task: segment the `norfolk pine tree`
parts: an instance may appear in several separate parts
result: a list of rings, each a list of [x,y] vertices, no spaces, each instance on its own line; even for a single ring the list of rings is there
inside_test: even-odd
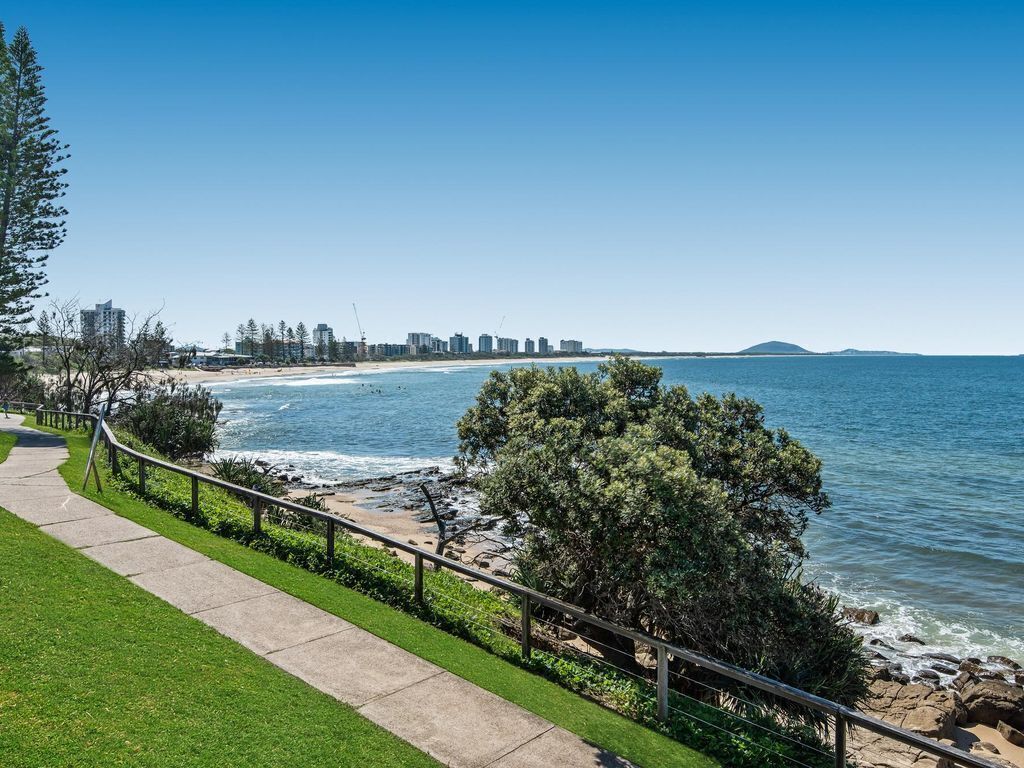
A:
[[[46,280],[43,272],[49,253],[63,242],[66,232],[64,218],[68,211],[59,203],[68,185],[63,180],[68,146],[61,141],[45,112],[46,97],[36,53],[24,27],[17,30],[8,46],[4,28],[0,23],[0,352],[5,357],[17,342],[20,330],[30,319],[33,304]]]

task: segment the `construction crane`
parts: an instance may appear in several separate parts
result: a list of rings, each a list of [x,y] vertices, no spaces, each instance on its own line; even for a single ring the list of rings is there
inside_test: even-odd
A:
[[[495,334],[495,339],[500,338],[500,332],[503,326],[506,316],[503,315],[500,321]]]
[[[357,353],[359,357],[364,358],[367,356],[367,352],[366,335],[361,324],[356,305],[353,301],[353,309],[360,335],[360,342]]]

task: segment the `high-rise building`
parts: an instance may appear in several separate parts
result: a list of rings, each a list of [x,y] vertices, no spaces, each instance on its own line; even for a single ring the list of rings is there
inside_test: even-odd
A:
[[[367,351],[370,356],[383,357],[391,357],[409,354],[410,350],[409,345],[404,344],[379,343],[370,345]]]
[[[531,338],[526,338],[524,342],[524,352],[527,354],[536,354],[536,349],[535,343]]]
[[[430,351],[434,353],[445,354],[449,352],[449,342],[443,340],[434,336],[431,341]]]
[[[538,337],[537,344],[537,352],[542,355],[550,354],[553,350],[546,337],[540,336],[542,337]]]
[[[412,353],[415,354],[421,352],[430,352],[432,348],[433,337],[431,333],[414,332],[407,333],[407,343]]]
[[[312,330],[312,343],[314,348],[318,348],[322,344],[325,351],[329,351],[334,339],[334,334],[333,329],[324,323],[320,323]]]
[[[468,337],[459,332],[449,338],[449,349],[452,354],[469,354],[471,351],[471,345]]]
[[[102,304],[96,304],[94,309],[82,310],[80,314],[82,335],[86,339],[100,338],[115,346],[122,346],[125,341],[125,310],[112,307],[112,299]]]
[[[578,354],[583,352],[583,341],[570,339],[568,340],[562,339],[560,342],[560,351],[568,353]]]
[[[516,339],[504,337],[499,337],[497,340],[497,351],[503,353],[513,354],[518,352],[519,341]]]
[[[486,334],[480,334],[478,341],[478,351],[481,353],[485,353],[489,354],[493,352],[493,336]]]

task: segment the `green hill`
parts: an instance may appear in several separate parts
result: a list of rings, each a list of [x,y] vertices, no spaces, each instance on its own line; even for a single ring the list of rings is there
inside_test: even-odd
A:
[[[806,349],[794,344],[778,341],[768,341],[750,347],[740,351],[738,354],[814,354]]]

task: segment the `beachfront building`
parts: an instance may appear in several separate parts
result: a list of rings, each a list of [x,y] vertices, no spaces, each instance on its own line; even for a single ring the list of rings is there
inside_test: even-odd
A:
[[[432,339],[430,350],[431,352],[437,354],[446,354],[449,350],[449,342],[448,342],[436,337]]]
[[[519,352],[519,343],[518,339],[499,337],[497,340],[497,351],[501,353],[513,354]]]
[[[524,342],[524,352],[527,354],[536,354],[536,349],[535,343],[531,338],[526,338]]]
[[[583,341],[570,339],[568,340],[562,339],[560,342],[560,351],[562,352],[574,354],[579,354],[583,352]]]
[[[493,353],[493,336],[486,334],[481,334],[478,339],[478,352],[489,354]]]
[[[553,349],[546,337],[540,336],[537,341],[537,352],[542,355],[552,354]]]
[[[324,323],[320,323],[312,330],[312,343],[314,348],[318,347],[322,344],[324,350],[329,350],[334,341],[334,334],[333,329]]]
[[[380,343],[368,345],[367,351],[369,356],[374,357],[392,357],[406,355],[410,353],[410,346],[407,344]]]
[[[472,352],[472,346],[468,337],[459,332],[449,338],[449,349],[452,354],[468,354]]]
[[[113,307],[111,299],[106,302],[101,304],[96,304],[94,309],[81,310],[80,316],[82,337],[87,340],[100,339],[120,348],[125,342],[125,313],[123,309]]]
[[[433,351],[433,344],[434,338],[432,334],[421,332],[411,332],[407,334],[407,344],[412,354],[427,353]]]

